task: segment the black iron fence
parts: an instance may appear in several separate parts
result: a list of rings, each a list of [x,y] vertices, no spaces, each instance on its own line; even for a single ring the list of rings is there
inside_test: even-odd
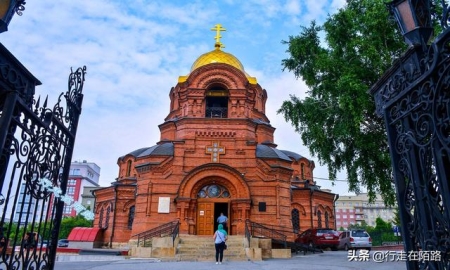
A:
[[[34,86],[40,84],[5,47],[0,44],[0,210],[0,269],[54,269],[58,237],[64,205],[70,201],[65,194],[83,96],[82,92],[86,67],[80,68],[70,74],[67,92],[62,93],[54,106],[48,106],[48,101],[34,98]]]

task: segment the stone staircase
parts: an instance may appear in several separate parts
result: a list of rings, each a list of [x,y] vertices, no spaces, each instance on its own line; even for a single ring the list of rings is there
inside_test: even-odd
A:
[[[215,261],[215,247],[214,242],[212,236],[184,235],[180,235],[178,245],[176,251],[175,260],[182,261]],[[227,244],[228,248],[224,252],[224,261],[244,261],[248,260],[246,254],[245,249],[245,245],[246,241],[244,236],[232,235],[228,237]]]

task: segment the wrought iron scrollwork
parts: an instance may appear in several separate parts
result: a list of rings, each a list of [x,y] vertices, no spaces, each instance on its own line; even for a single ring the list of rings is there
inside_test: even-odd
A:
[[[34,94],[34,88],[29,89],[24,95],[23,88],[16,89],[17,82],[5,82],[16,90],[12,91],[0,90],[1,123],[9,123],[0,127],[4,131],[0,140],[5,142],[0,153],[0,172],[1,178],[0,193],[4,198],[0,220],[0,269],[53,269],[56,257],[56,250],[64,203],[60,197],[46,188],[41,179],[50,180],[54,189],[65,195],[78,122],[83,98],[82,92],[86,67],[71,71],[69,78],[68,90],[60,95],[56,104],[52,107],[48,106],[47,98],[41,103],[41,99],[30,101],[30,93]],[[38,84],[37,79],[28,77],[29,81],[19,83],[30,84]],[[21,67],[13,67],[7,70],[15,70]],[[64,98],[66,103],[62,104]],[[0,80],[4,80],[0,75]]]
[[[429,260],[407,261],[408,269],[450,269],[450,186],[448,180],[450,176],[450,42],[450,29],[439,36],[437,40],[428,47],[428,51],[424,52],[420,47],[412,47],[374,87],[371,91],[374,96],[378,114],[384,117],[390,144],[400,214],[402,221],[402,234],[407,252],[439,252],[440,260],[433,261]],[[448,7],[445,7],[445,15],[448,16]]]
[[[17,0],[15,4],[15,7],[14,7],[16,14],[20,16],[22,15],[24,10],[25,10],[25,4],[26,4],[25,0]]]

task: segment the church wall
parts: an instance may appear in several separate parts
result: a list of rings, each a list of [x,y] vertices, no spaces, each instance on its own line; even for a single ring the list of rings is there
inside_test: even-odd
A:
[[[329,218],[329,227],[335,229],[335,223],[333,201],[335,194],[321,191],[315,191],[311,194],[309,187],[308,189],[294,190],[293,195],[294,208],[299,209],[300,213],[300,231],[303,231],[309,228],[314,228],[318,227],[318,211],[322,211],[322,228],[326,227],[325,226],[325,212],[328,212]],[[310,196],[312,196],[312,203],[311,205]],[[312,218],[312,225],[311,222],[311,216]],[[302,207],[298,207],[299,204]]]
[[[111,237],[113,243],[126,242],[134,235],[176,220],[180,221],[180,233],[196,234],[198,207],[213,204],[217,202],[228,203],[231,229],[232,234],[244,234],[246,219],[270,226],[282,227],[288,230],[292,229],[292,209],[298,209],[300,214],[300,231],[317,225],[317,211],[330,211],[333,197],[321,192],[315,192],[311,198],[310,189],[298,190],[291,190],[292,181],[296,179],[312,179],[313,163],[306,159],[295,161],[289,161],[274,157],[256,158],[256,148],[258,143],[269,143],[268,146],[275,147],[274,134],[275,128],[269,125],[269,121],[265,113],[265,104],[268,94],[255,81],[251,82],[243,71],[224,63],[204,65],[194,70],[170,91],[170,112],[163,124],[159,125],[162,141],[171,141],[174,145],[174,156],[158,156],[154,154],[144,157],[135,157],[131,154],[119,159],[119,182],[128,184],[137,183],[136,192],[132,193],[125,189],[120,189],[117,195],[113,186],[98,193],[97,200],[104,209],[112,205],[116,207],[109,220],[109,225],[105,232],[105,242],[109,242]],[[205,94],[212,86],[225,90],[219,94],[228,97],[228,118],[205,118],[206,103]],[[229,198],[200,199],[196,197],[201,188],[212,183],[218,183],[227,188],[231,195]],[[135,205],[135,214],[132,229],[128,228],[129,208]],[[212,154],[213,143],[218,143],[217,149],[222,149],[214,161]],[[265,209],[260,208],[260,203],[265,203]],[[160,199],[169,201],[166,205]],[[96,221],[96,226],[101,226],[100,222]],[[113,213],[116,219],[112,223]],[[96,213],[97,220],[100,213]],[[115,231],[113,236],[112,227]]]
[[[274,129],[271,127],[270,127],[263,125],[258,125],[256,130],[257,138],[258,139],[256,139],[258,143],[269,142],[273,143],[274,142],[273,135]]]

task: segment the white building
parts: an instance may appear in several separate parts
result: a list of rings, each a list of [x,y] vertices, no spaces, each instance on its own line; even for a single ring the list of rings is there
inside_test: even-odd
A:
[[[377,196],[376,200],[370,204],[367,193],[363,193],[358,195],[341,195],[336,202],[335,210],[336,208],[336,225],[337,229],[341,228],[347,229],[350,224],[361,224],[362,221],[365,221],[367,225],[375,227],[375,220],[379,217],[388,222],[392,221],[395,215],[394,213],[395,207],[393,208],[385,206],[384,202],[380,196]]]

